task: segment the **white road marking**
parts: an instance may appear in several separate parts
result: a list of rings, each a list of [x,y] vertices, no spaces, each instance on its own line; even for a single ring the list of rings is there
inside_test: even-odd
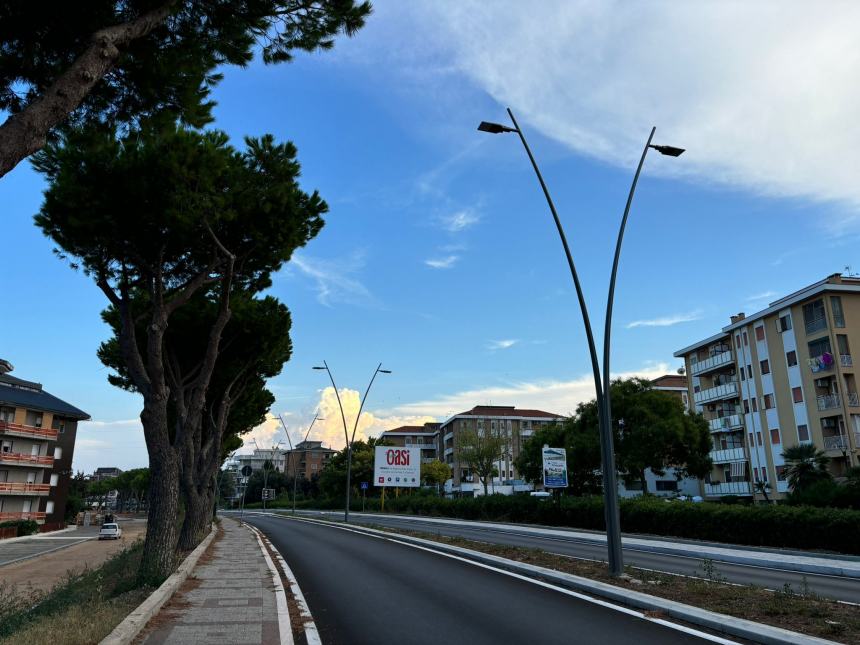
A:
[[[294,645],[294,642],[286,598],[286,594],[279,574],[261,538],[261,533],[255,528],[246,524],[256,537],[268,567],[272,575],[276,598],[278,621],[281,645]]]

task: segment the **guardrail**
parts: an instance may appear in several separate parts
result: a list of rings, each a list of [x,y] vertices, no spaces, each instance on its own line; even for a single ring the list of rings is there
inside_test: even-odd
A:
[[[0,512],[0,521],[28,520],[37,521],[44,521],[46,517],[46,512]]]
[[[743,422],[740,415],[735,414],[719,418],[711,419],[709,423],[711,431],[729,430],[736,428],[743,428]]]
[[[850,407],[860,407],[860,399],[857,392],[848,392],[847,395],[847,402]]]
[[[825,449],[829,450],[844,449],[848,448],[847,440],[845,436],[840,436],[824,436],[823,441]]]
[[[39,494],[44,493],[46,494],[50,492],[50,484],[40,484],[24,482],[0,482],[0,494],[7,493]]]
[[[739,482],[713,483],[705,483],[705,494],[710,496],[729,495],[751,495],[751,483],[746,481]]]
[[[732,364],[734,360],[731,351],[725,351],[700,361],[691,364],[691,372],[693,376],[698,375],[725,365]]]
[[[40,428],[18,424],[0,421],[0,434],[6,434],[20,436],[37,438],[49,440],[56,440],[58,437],[58,430],[47,428]]]
[[[724,398],[732,398],[738,396],[738,384],[735,380],[728,383],[703,390],[694,394],[694,403],[704,403]]]
[[[725,463],[746,460],[744,449],[741,445],[737,447],[717,450],[710,451],[710,455],[714,463]]]
[[[851,354],[840,354],[840,362],[842,367],[853,367],[853,360]]]
[[[45,466],[49,467],[53,465],[54,461],[54,457],[50,456],[40,456],[22,453],[0,453],[0,463],[6,463],[18,465],[20,464],[29,465]]]
[[[829,395],[817,395],[817,407],[819,411],[841,407],[841,403],[838,394],[831,394]]]

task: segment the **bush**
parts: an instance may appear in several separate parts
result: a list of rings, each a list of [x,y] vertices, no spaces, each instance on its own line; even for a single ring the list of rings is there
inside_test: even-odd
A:
[[[860,509],[860,486],[854,485],[840,485],[832,480],[822,480],[813,483],[801,491],[794,491],[787,497],[787,504],[795,506],[800,505],[824,507]]]
[[[34,534],[39,531],[39,526],[35,521],[29,520],[14,520],[0,523],[0,528],[11,528],[13,527],[17,529],[17,536],[25,536]]]
[[[621,499],[620,508],[622,530],[628,533],[638,533],[759,546],[807,549],[819,549],[860,555],[860,511],[804,506],[670,502],[657,498]],[[564,497],[556,502],[547,502],[527,496],[492,495],[473,498],[452,499],[414,495],[385,499],[385,511],[476,520],[519,522],[605,531],[603,501],[601,497]],[[329,508],[343,507],[337,500],[309,502],[298,507]],[[378,511],[379,499],[367,499],[367,511]],[[361,499],[351,508],[360,511]]]

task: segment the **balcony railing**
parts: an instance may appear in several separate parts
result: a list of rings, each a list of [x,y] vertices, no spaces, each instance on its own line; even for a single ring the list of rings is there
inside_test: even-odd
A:
[[[717,368],[733,363],[733,359],[731,351],[726,351],[714,355],[706,359],[691,364],[691,371],[692,375],[696,376]]]
[[[817,331],[822,330],[827,328],[826,316],[822,315],[806,321],[805,324],[805,329],[807,334],[811,334]]]
[[[54,461],[54,457],[50,456],[42,456],[19,453],[0,453],[0,463],[15,465],[31,465],[47,467],[53,466]]]
[[[734,414],[710,420],[710,428],[711,432],[728,431],[734,429],[743,428],[743,421],[740,415]]]
[[[818,373],[832,370],[834,366],[835,362],[832,356],[829,353],[818,356],[812,357],[808,360],[808,364],[812,373]]]
[[[0,494],[14,494],[37,495],[48,494],[50,491],[50,484],[39,484],[23,482],[0,482]]]
[[[840,450],[849,448],[848,447],[847,437],[838,435],[834,436],[823,436],[824,448],[827,450]]]
[[[851,354],[840,354],[840,363],[842,367],[853,367],[853,360]]]
[[[831,409],[840,407],[841,405],[840,399],[838,394],[831,394],[827,395],[821,395],[817,396],[817,406],[819,411]]]
[[[735,380],[721,385],[703,390],[694,394],[694,399],[695,403],[705,403],[716,400],[723,399],[734,398],[738,396],[738,384]]]
[[[860,407],[860,397],[857,392],[849,392],[846,396],[849,407]]]
[[[854,438],[855,446],[860,446],[860,432],[854,432]]]
[[[28,520],[35,521],[44,521],[46,517],[46,512],[0,512],[0,521]]]
[[[48,440],[56,440],[58,437],[58,430],[47,428],[40,428],[18,424],[0,421],[0,434],[3,434]]]
[[[714,463],[726,463],[745,460],[744,448],[741,445],[736,447],[711,451],[710,455]]]
[[[733,495],[751,495],[751,483],[746,481],[738,482],[716,483],[705,483],[705,494],[708,496]]]

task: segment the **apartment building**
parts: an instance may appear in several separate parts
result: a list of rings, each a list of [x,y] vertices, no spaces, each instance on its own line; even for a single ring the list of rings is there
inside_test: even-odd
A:
[[[442,423],[438,431],[441,450],[440,458],[452,468],[452,479],[445,483],[445,495],[462,496],[471,496],[483,494],[483,487],[478,477],[470,472],[468,465],[459,461],[458,452],[460,436],[465,431],[498,432],[508,439],[508,445],[496,464],[498,475],[491,480],[490,492],[509,494],[531,490],[532,486],[519,477],[514,462],[519,455],[523,443],[538,429],[562,419],[561,415],[534,409],[518,409],[514,406],[475,406],[471,410],[454,415]]]
[[[71,477],[77,422],[91,418],[88,414],[45,391],[40,384],[11,376],[12,364],[0,358],[0,521],[24,519],[45,523],[63,522]]]
[[[285,452],[286,473],[288,477],[296,477],[310,480],[314,475],[319,475],[329,460],[337,451],[324,447],[320,441],[303,441],[296,444],[295,448]]]
[[[383,432],[379,437],[391,445],[401,447],[420,447],[422,463],[428,463],[440,459],[439,442],[439,429],[442,423],[430,422],[419,426],[403,426]]]
[[[262,471],[264,465],[267,461],[271,463],[274,469],[281,473],[285,472],[286,462],[286,450],[275,448],[263,449],[257,448],[250,454],[235,455],[235,461],[238,462],[240,471],[244,466],[250,466],[253,471]]]
[[[830,468],[837,478],[857,462],[857,450],[860,443],[860,405],[851,347],[860,347],[860,280],[835,274],[771,303],[767,308],[749,316],[741,313],[731,317],[730,323],[717,334],[677,351],[674,356],[684,358],[689,379],[690,395],[696,410],[702,412],[712,428],[714,468],[704,485],[705,496],[716,497],[729,494],[762,497],[755,492],[756,481],[769,484],[769,498],[782,498],[788,491],[782,450],[797,443],[812,443],[831,457]]]

